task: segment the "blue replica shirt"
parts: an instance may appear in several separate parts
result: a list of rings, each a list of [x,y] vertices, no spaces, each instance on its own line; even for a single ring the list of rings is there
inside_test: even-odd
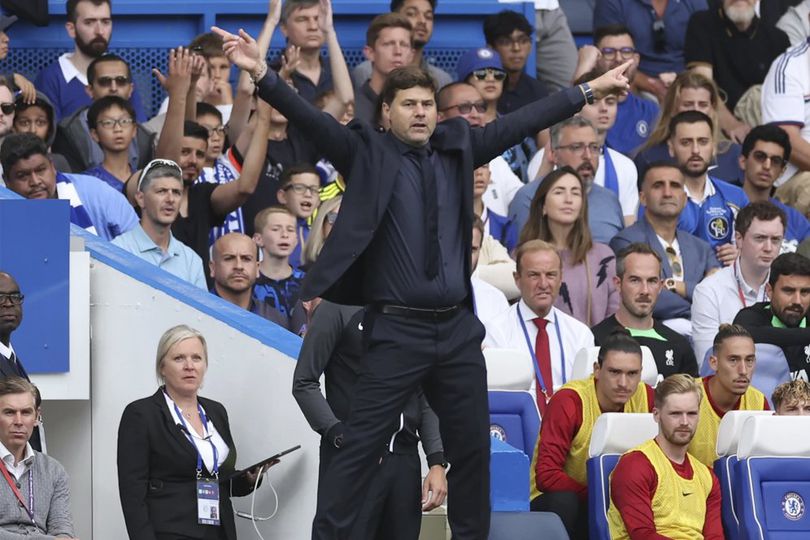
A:
[[[303,247],[308,237],[310,230],[310,226],[307,222],[308,219],[297,217],[296,233],[298,238],[298,243],[289,257],[289,264],[294,268],[304,265],[303,256],[302,258]]]
[[[109,241],[139,225],[137,216],[133,208],[124,196],[101,180],[93,176],[74,174],[65,174],[73,184],[84,208],[91,220],[99,237]]]
[[[102,166],[104,165],[98,165],[85,171],[82,174],[98,178],[106,183],[123,194],[125,184]]]
[[[277,310],[284,316],[289,317],[298,301],[301,287],[305,276],[305,272],[299,269],[293,269],[292,273],[289,277],[279,280],[274,280],[260,273],[259,277],[254,286],[254,297],[257,302],[262,302]]]
[[[733,226],[735,218],[740,209],[749,204],[749,199],[741,188],[707,176],[707,195],[701,204],[697,204],[689,196],[685,207],[680,216],[678,228],[686,231],[708,242],[713,248],[733,241]]]
[[[613,127],[608,130],[606,137],[607,146],[629,157],[646,142],[656,123],[659,115],[659,106],[651,101],[637,97],[633,94],[629,93],[626,100],[618,104],[616,119]]]
[[[794,208],[786,205],[773,197],[769,200],[785,212],[787,220],[787,225],[780,253],[795,252],[802,241],[810,235],[810,223],[804,215]]]

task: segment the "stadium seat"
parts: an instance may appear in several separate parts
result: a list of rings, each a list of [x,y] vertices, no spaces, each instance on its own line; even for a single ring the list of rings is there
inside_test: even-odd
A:
[[[588,378],[592,373],[594,363],[597,362],[599,347],[582,348],[575,357],[571,377],[572,380]],[[642,354],[642,381],[653,387],[657,386],[658,378],[658,371],[654,358],[650,349],[645,346],[641,346]]]
[[[486,364],[488,389],[493,390],[522,391],[530,391],[534,376],[534,369],[528,354],[523,351],[514,349],[484,348],[483,353]]]
[[[737,454],[737,447],[744,423],[749,417],[757,415],[772,415],[772,411],[729,411],[724,416],[720,423],[716,448],[719,458],[714,464],[714,470],[720,483],[722,496],[722,519],[726,540],[736,540],[740,538],[739,525],[736,505],[738,494],[734,491],[739,488],[735,473],[735,466],[738,461]]]
[[[745,421],[738,445],[736,474],[739,485],[738,516],[740,520],[740,538],[747,540],[796,540],[810,538],[810,517],[807,512],[807,504],[810,498],[810,417],[755,415]]]
[[[609,478],[621,455],[628,450],[656,436],[659,430],[650,413],[606,413],[599,416],[594,426],[589,451],[589,458],[587,463],[589,511],[590,515],[589,534],[591,540],[610,540],[610,535],[607,518],[607,513],[610,503]]]
[[[488,540],[535,540],[539,538],[546,540],[568,540],[568,535],[559,516],[550,512],[493,512]]]

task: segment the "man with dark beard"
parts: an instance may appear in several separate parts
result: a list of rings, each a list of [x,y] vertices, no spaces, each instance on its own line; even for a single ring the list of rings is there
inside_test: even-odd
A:
[[[36,88],[43,92],[53,104],[57,122],[81,108],[90,105],[92,101],[86,89],[88,85],[87,70],[90,63],[107,52],[112,32],[112,24],[110,0],[68,0],[66,4],[67,21],[65,27],[68,34],[75,42],[74,51],[60,56],[58,60],[41,70],[35,81]],[[130,99],[135,108],[137,122],[143,122],[147,119],[136,89]],[[118,82],[119,86],[131,83],[131,80]]]

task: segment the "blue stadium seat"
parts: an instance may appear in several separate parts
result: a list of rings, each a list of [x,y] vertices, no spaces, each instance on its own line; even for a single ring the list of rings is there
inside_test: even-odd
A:
[[[569,538],[561,520],[556,514],[549,512],[493,512],[488,540],[535,540],[539,538],[546,540],[568,540]]]
[[[534,399],[527,391],[489,391],[489,404],[491,428],[491,435],[521,450],[528,456],[532,456],[539,432],[540,424],[540,419]]]
[[[610,533],[608,525],[607,513],[610,505],[610,488],[609,483],[610,475],[617,464],[621,454],[606,454],[588,459],[587,464],[588,486],[588,506],[590,515],[589,536],[591,540],[610,540]]]

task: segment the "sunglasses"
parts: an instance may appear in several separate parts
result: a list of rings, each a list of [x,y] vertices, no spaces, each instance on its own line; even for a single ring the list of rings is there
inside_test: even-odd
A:
[[[784,167],[786,162],[782,157],[773,155],[769,155],[764,152],[756,150],[750,154],[757,163],[763,163],[767,160],[770,160],[771,166],[775,168],[780,168]]]
[[[495,68],[484,68],[482,69],[477,69],[472,73],[475,78],[482,81],[485,80],[488,74],[492,74],[494,79],[497,81],[503,81],[506,77],[506,72],[502,70]]]
[[[143,169],[138,181],[138,191],[141,191],[141,185],[143,181],[151,171],[157,168],[162,167],[170,168],[176,171],[180,178],[182,178],[182,170],[178,164],[171,160],[159,159],[154,159],[147,164]]]
[[[484,113],[488,110],[488,106],[484,101],[473,103],[467,102],[455,105],[449,106],[441,111],[442,112],[455,108],[461,115],[465,115],[470,113],[474,109],[479,113]]]
[[[119,76],[113,77],[107,76],[103,76],[95,79],[96,80],[92,83],[101,87],[108,88],[112,86],[113,82],[118,86],[122,86],[126,85],[130,83],[130,79],[125,76]]]
[[[1,110],[4,115],[10,115],[14,113],[16,109],[16,104],[14,103],[0,103],[0,112]]]

